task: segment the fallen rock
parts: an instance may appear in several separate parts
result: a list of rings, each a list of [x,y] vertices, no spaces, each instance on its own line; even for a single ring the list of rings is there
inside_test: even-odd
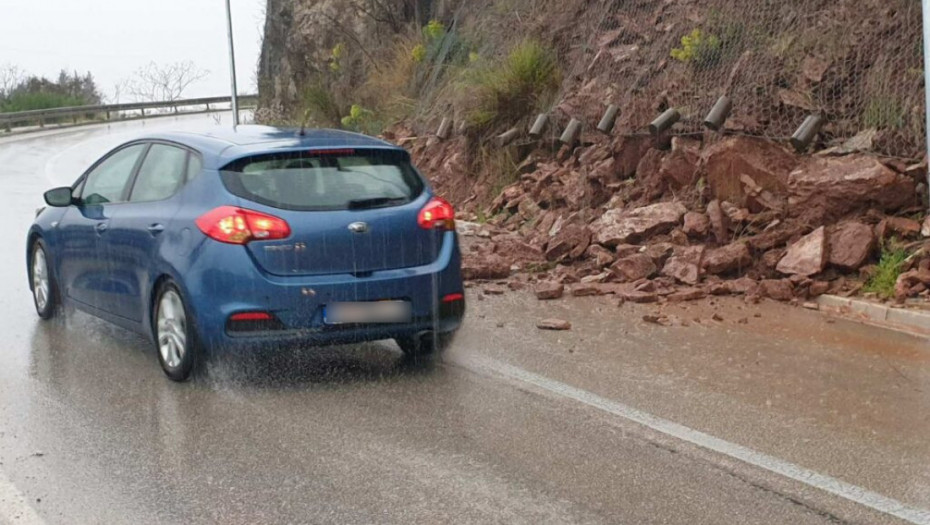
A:
[[[930,237],[930,214],[924,220],[922,224],[920,233],[924,237]]]
[[[591,225],[596,243],[614,247],[620,244],[634,242],[661,233],[666,233],[679,224],[686,211],[685,207],[679,202],[663,202],[631,210],[619,209],[613,209],[609,210]]]
[[[697,172],[697,166],[700,158],[699,153],[701,142],[698,140],[680,137],[672,137],[672,151],[662,159],[659,168],[659,174],[669,187],[676,189],[691,187],[695,183]]]
[[[615,253],[618,258],[622,258],[640,252],[641,246],[629,244],[620,244],[615,247]]]
[[[699,300],[705,298],[707,294],[705,291],[699,288],[691,287],[683,288],[665,297],[670,302],[681,302]]]
[[[642,318],[644,322],[666,326],[668,326],[671,324],[668,316],[659,314],[645,314]]]
[[[829,264],[845,270],[851,271],[859,269],[868,259],[875,247],[875,238],[872,228],[859,222],[852,221],[840,224],[833,228],[829,235]]]
[[[498,255],[494,254],[486,254],[488,255],[464,256],[462,264],[462,277],[467,280],[482,279],[494,279],[505,278],[510,275],[510,264],[504,259]]]
[[[690,211],[684,215],[682,231],[687,235],[693,237],[702,237],[706,236],[710,228],[710,219],[703,213]]]
[[[581,278],[580,282],[584,284],[599,283],[604,283],[609,279],[612,274],[609,272],[602,272],[602,273],[591,275],[586,276]]]
[[[737,242],[718,248],[709,250],[705,253],[702,264],[703,268],[707,273],[715,275],[728,273],[741,270],[750,266],[752,262],[752,258],[748,246],[745,242]]]
[[[591,234],[587,227],[577,224],[566,224],[559,229],[557,234],[548,242],[545,253],[545,258],[549,261],[556,261],[571,260],[579,258],[583,255],[590,243],[591,238]]]
[[[809,224],[821,224],[831,222],[854,211],[875,208],[885,212],[893,211],[916,202],[915,182],[905,175],[899,174],[890,169],[873,157],[862,155],[849,155],[840,157],[812,158],[799,168],[790,173],[788,180],[789,204],[789,215]]]
[[[797,165],[796,156],[779,144],[768,140],[751,137],[731,137],[709,147],[703,152],[704,170],[707,175],[707,182],[715,199],[729,201],[741,208],[747,207],[749,203],[740,176],[750,177],[758,188],[776,195],[784,194],[787,186],[789,174]],[[718,240],[722,243],[727,241]]]
[[[624,301],[643,304],[648,303],[654,303],[658,301],[658,294],[655,292],[641,291],[626,289],[618,289],[616,292],[617,297]]]
[[[571,292],[572,296],[579,297],[602,295],[602,288],[596,283],[582,283],[579,284],[572,287]]]
[[[916,237],[921,231],[921,223],[915,220],[902,217],[889,217],[882,220],[876,227],[876,235],[879,240],[883,240],[893,235],[908,238]]]
[[[729,219],[724,213],[720,205],[720,201],[712,200],[707,204],[707,213],[713,234],[718,244],[725,244],[729,242]]]
[[[609,250],[597,244],[592,244],[587,248],[586,253],[587,257],[594,260],[595,265],[602,268],[610,265],[616,260],[616,256]]]
[[[504,258],[514,262],[524,263],[531,262],[541,262],[545,260],[542,250],[538,247],[524,241],[518,234],[512,233],[498,235],[492,238],[494,246],[494,252]]]
[[[639,252],[649,256],[655,262],[657,266],[663,266],[665,262],[674,252],[676,248],[676,245],[666,242],[657,242],[640,248]]]
[[[535,289],[535,293],[538,300],[550,300],[562,297],[564,290],[564,285],[557,282],[540,282]]]
[[[662,274],[673,278],[682,283],[687,284],[694,285],[700,282],[702,260],[705,249],[703,245],[689,247],[683,247],[676,249],[675,253],[665,264],[662,270]]]
[[[631,282],[650,277],[656,273],[657,267],[653,260],[650,256],[643,253],[636,253],[616,261],[610,268],[610,269],[617,277],[626,282]]]
[[[789,247],[786,254],[777,264],[776,270],[783,274],[790,274],[808,276],[819,273],[825,268],[827,261],[827,240],[825,228],[821,226]]]
[[[815,298],[826,293],[830,287],[830,283],[826,281],[822,281],[814,280],[811,284],[809,288],[808,294],[810,298]]]
[[[483,292],[488,295],[501,295],[505,293],[505,289],[497,286],[487,286],[483,288]]]
[[[794,298],[794,294],[793,287],[790,281],[786,279],[767,279],[761,281],[759,284],[762,295],[769,298],[780,301],[789,301]]]
[[[570,322],[565,320],[559,319],[552,318],[546,319],[537,322],[536,325],[537,329],[548,330],[561,331],[570,330],[572,326]]]

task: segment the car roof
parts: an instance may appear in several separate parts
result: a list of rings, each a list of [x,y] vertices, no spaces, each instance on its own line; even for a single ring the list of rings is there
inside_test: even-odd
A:
[[[217,169],[239,158],[260,154],[313,149],[356,148],[402,150],[400,147],[372,137],[347,131],[327,129],[306,129],[302,135],[298,128],[284,128],[254,125],[241,125],[237,127],[218,127],[199,132],[182,131],[161,133],[148,135],[138,140],[163,140],[182,144],[201,152],[204,158],[204,168],[209,169]]]

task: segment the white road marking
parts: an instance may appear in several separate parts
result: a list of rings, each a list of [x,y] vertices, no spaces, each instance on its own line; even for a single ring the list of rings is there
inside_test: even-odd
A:
[[[6,522],[17,525],[43,525],[45,522],[28,502],[26,498],[6,476],[1,470],[0,472],[0,522]]]
[[[808,469],[789,462],[719,438],[569,385],[490,358],[452,360],[454,364],[478,373],[502,375],[506,378],[535,386],[556,395],[573,400],[636,423],[663,434],[730,457],[880,512],[919,525],[930,525],[930,510],[912,506],[875,492]]]

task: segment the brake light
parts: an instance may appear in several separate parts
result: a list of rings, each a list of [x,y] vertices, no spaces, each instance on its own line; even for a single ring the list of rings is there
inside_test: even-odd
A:
[[[448,294],[443,297],[442,300],[443,303],[451,303],[464,300],[464,295],[461,293],[451,293],[453,294]]]
[[[454,230],[455,226],[454,215],[454,210],[451,204],[447,201],[438,197],[433,197],[420,211],[418,217],[418,224],[425,229],[431,229],[438,228],[448,230]]]
[[[269,321],[273,319],[273,317],[270,313],[258,311],[259,312],[242,312],[231,315],[229,320],[233,322],[258,321]]]
[[[283,219],[255,211],[231,206],[223,206],[214,209],[200,217],[195,221],[198,227],[204,234],[217,241],[232,244],[245,244],[254,240],[271,240],[288,238],[291,232],[288,223]]]

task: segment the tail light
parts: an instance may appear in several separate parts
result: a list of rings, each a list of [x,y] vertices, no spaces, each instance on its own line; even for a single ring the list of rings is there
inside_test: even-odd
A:
[[[288,223],[283,219],[255,211],[231,206],[223,206],[214,209],[200,217],[195,221],[198,227],[204,234],[217,241],[232,244],[245,244],[254,240],[271,240],[288,238],[291,232]]]
[[[252,332],[259,332],[285,329],[285,327],[279,319],[269,312],[265,311],[247,311],[232,314],[228,319],[226,325],[227,332],[235,333]]]
[[[454,230],[455,226],[454,215],[454,210],[451,204],[447,201],[438,197],[433,197],[420,211],[418,217],[418,222],[419,226],[425,229],[432,229],[436,228],[448,230]]]

